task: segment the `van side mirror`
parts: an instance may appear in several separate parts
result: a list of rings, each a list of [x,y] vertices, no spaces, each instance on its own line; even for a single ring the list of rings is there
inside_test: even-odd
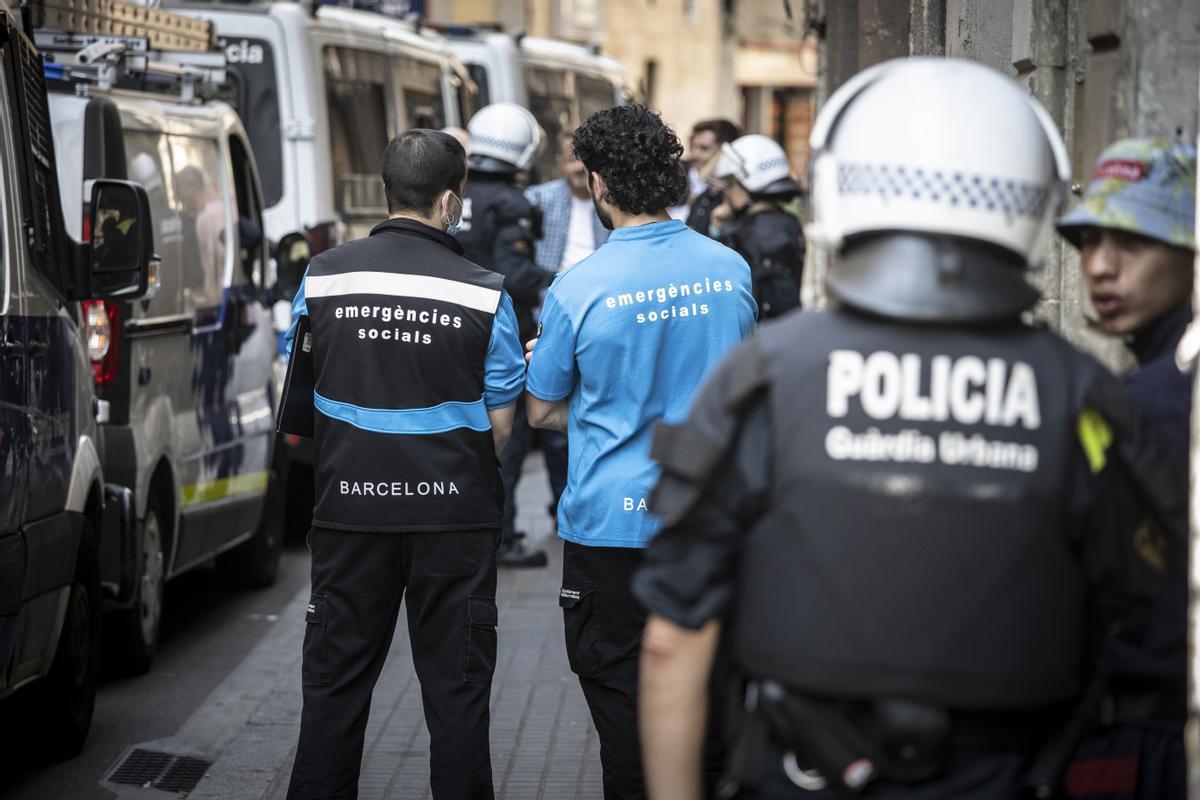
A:
[[[87,259],[90,282],[88,296],[94,299],[114,299],[129,300],[143,297],[157,288],[159,259],[154,253],[151,213],[147,193],[141,185],[125,180],[98,179],[93,182],[90,210],[91,241]]]
[[[299,288],[311,257],[312,248],[308,238],[303,233],[294,232],[284,235],[275,247],[276,273],[275,299],[291,300]]]

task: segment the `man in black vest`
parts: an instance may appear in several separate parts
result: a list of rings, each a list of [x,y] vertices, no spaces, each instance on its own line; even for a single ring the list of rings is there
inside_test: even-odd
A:
[[[468,160],[472,176],[466,188],[464,220],[456,237],[470,260],[504,275],[504,288],[512,296],[523,343],[535,334],[534,311],[553,276],[536,265],[534,240],[540,235],[537,214],[516,183],[517,175],[531,166],[542,145],[542,131],[530,111],[513,103],[493,103],[478,111],[469,122]],[[501,455],[501,472],[504,484],[505,504],[501,527],[503,540],[497,560],[501,567],[544,567],[548,562],[545,551],[528,548],[516,531],[516,489],[533,434],[526,420],[524,401],[518,400],[510,444]]]
[[[1050,332],[1023,324],[1020,316],[1039,299],[1022,272],[1041,258],[1070,173],[1066,149],[1046,113],[1012,80],[978,63],[912,58],[883,64],[855,78],[830,98],[813,128],[814,241],[839,253],[827,286],[839,305],[830,313],[794,313],[731,352],[702,390],[684,427],[660,430],[654,446],[664,474],[650,503],[665,523],[634,580],[634,593],[651,612],[643,644],[640,714],[649,785],[656,800],[700,797],[700,754],[710,667],[722,634],[744,699],[726,777],[748,797],[1010,798],[1023,787],[1054,791],[1077,734],[1069,727],[1094,670],[1096,644],[1105,626],[1147,613],[1168,569],[1183,565],[1185,491],[1126,404],[1122,387],[1103,367]],[[1134,506],[1113,501],[1124,493],[1142,498]],[[937,121],[897,128],[895,119]]]
[[[468,261],[447,229],[458,225],[467,170],[464,150],[451,135],[415,128],[394,139],[383,153],[383,175],[391,216],[365,237],[313,258],[293,305],[293,318],[310,317],[315,388],[315,504],[310,537],[313,585],[304,644],[301,730],[288,798],[356,798],[370,697],[389,649],[402,600],[406,599],[410,640],[430,732],[431,780],[434,798],[492,798],[488,734],[490,689],[496,656],[496,560],[502,500],[497,458],[511,427],[513,406],[523,384],[523,363],[512,305],[498,275]]]

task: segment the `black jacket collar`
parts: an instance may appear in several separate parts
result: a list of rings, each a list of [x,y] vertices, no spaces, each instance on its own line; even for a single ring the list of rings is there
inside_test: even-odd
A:
[[[1189,302],[1184,304],[1162,315],[1129,338],[1129,345],[1139,363],[1143,365],[1171,351],[1176,347],[1192,317],[1192,310]]]
[[[463,255],[464,250],[455,237],[451,236],[440,230],[414,220],[402,218],[392,218],[376,225],[370,232],[371,236],[384,233],[390,233],[423,237],[431,240],[449,249],[457,255]]]

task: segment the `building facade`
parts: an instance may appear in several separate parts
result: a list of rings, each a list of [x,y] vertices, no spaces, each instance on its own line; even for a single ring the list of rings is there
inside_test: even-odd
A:
[[[815,108],[818,72],[817,42],[815,36],[803,37],[802,3],[793,1],[794,13],[780,0],[427,0],[426,18],[453,23],[497,22],[506,30],[592,45],[621,62],[639,99],[658,110],[685,140],[693,124],[702,119],[726,116],[748,131],[766,133],[785,145],[798,176],[806,173],[808,131]]]

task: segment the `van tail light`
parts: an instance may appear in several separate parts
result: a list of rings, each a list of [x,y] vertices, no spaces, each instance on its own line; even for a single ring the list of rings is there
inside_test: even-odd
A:
[[[84,330],[96,388],[104,388],[115,382],[118,375],[119,360],[120,313],[118,304],[111,302],[95,300],[87,300],[82,303],[84,322]]]
[[[329,249],[335,245],[334,223],[325,223],[304,229],[309,240],[311,256],[315,256]]]

